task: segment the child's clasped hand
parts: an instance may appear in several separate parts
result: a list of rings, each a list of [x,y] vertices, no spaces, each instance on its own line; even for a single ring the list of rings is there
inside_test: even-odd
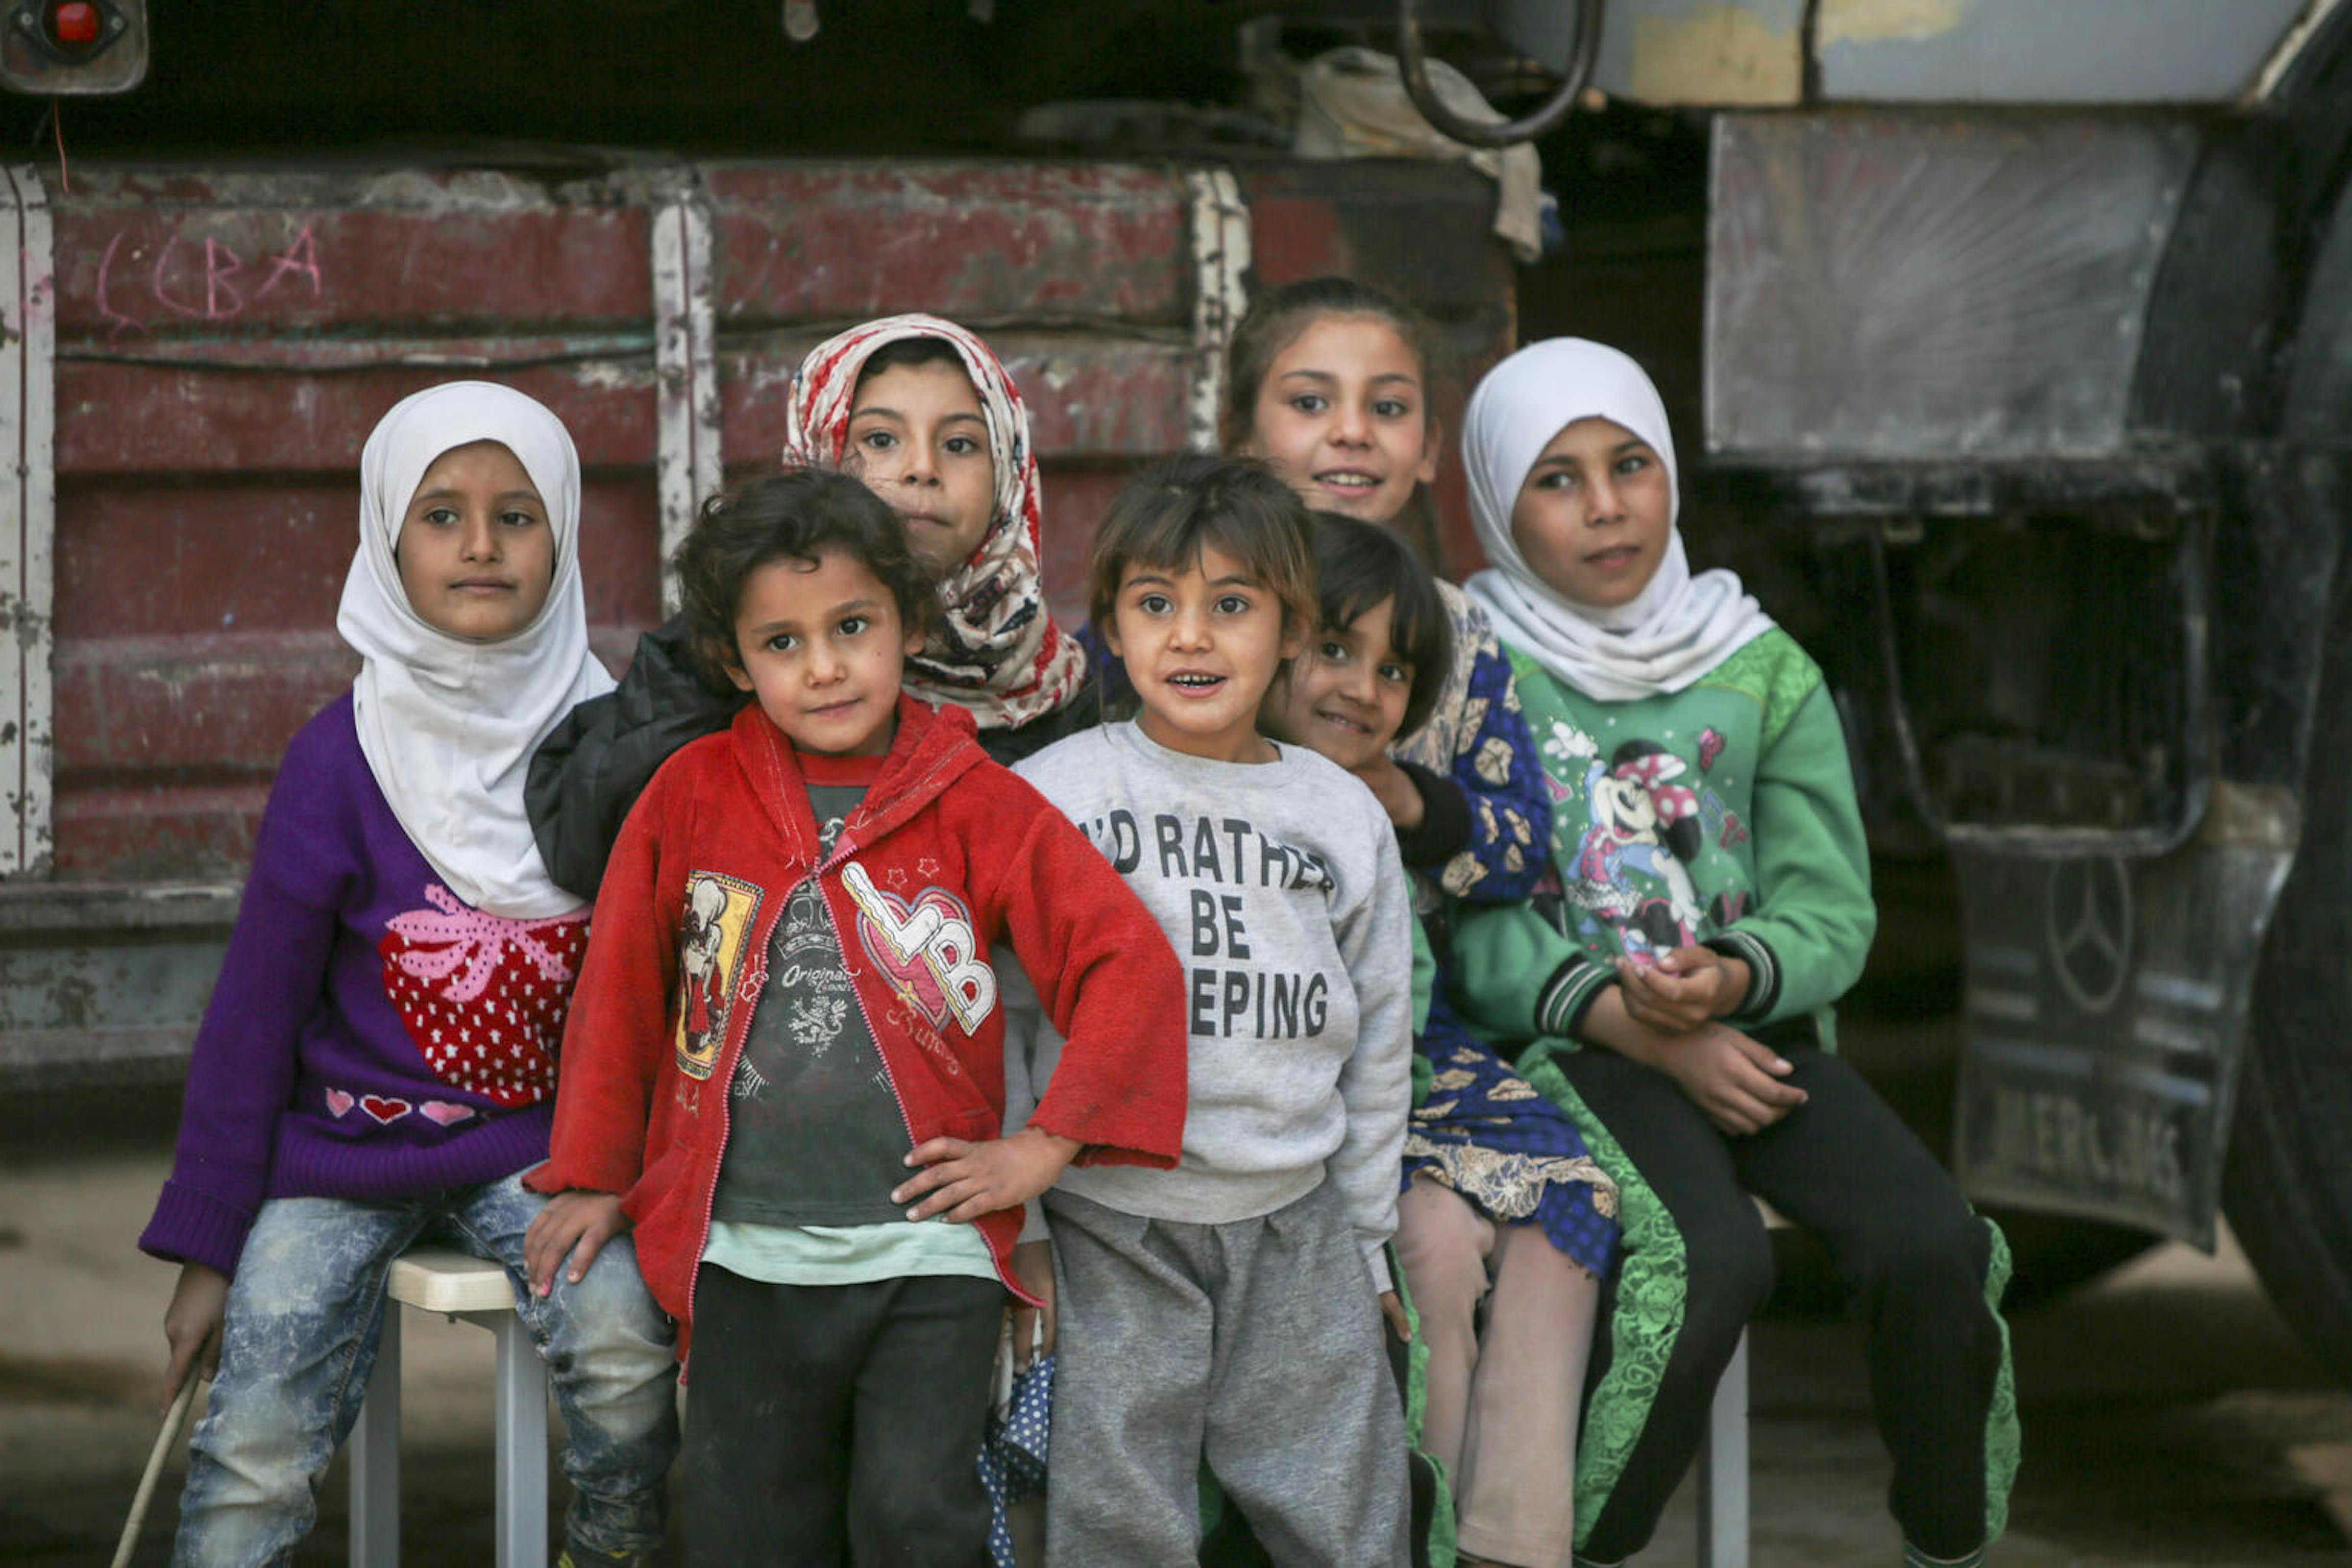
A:
[[[1737,1009],[1750,989],[1751,974],[1747,963],[1696,945],[1672,949],[1646,965],[1622,955],[1615,963],[1627,1013],[1638,1022],[1674,1034],[1688,1033]]]

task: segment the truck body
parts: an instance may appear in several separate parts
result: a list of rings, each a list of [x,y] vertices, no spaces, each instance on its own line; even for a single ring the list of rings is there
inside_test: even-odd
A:
[[[278,748],[351,673],[331,632],[361,438],[397,395],[453,374],[512,380],[565,417],[588,470],[583,554],[596,646],[616,664],[665,602],[660,563],[700,499],[780,447],[784,382],[805,346],[857,318],[921,307],[966,321],[1003,350],[1040,421],[1049,584],[1066,610],[1095,514],[1136,462],[1213,440],[1218,349],[1254,288],[1330,269],[1384,282],[1433,311],[1471,376],[1517,339],[1521,289],[1486,228],[1491,189],[1458,166],[1298,163],[1213,113],[1145,115],[1129,100],[1253,97],[1268,33],[1383,43],[1399,36],[1391,0],[1129,0],[1004,7],[891,0],[730,9],[598,0],[596,28],[554,0],[480,11],[434,1],[323,28],[237,5],[191,17],[103,0],[152,68],[100,56],[122,98],[57,110],[58,159],[5,170],[16,260],[0,293],[0,602],[18,634],[0,658],[0,1059],[16,1083],[173,1070],[203,1004]],[[2352,399],[2352,6],[2336,0],[1430,0],[1431,34],[1507,94],[1572,69],[1585,6],[1603,6],[1591,85],[1703,130],[1708,167],[1678,212],[1697,250],[1689,366],[1696,489],[1802,558],[1773,604],[1830,670],[1880,851],[1948,859],[1958,887],[1964,1026],[1952,1158],[1972,1197],[2210,1245],[2225,1211],[2276,1299],[2324,1358],[2352,1368],[2352,809],[2333,772],[2352,726],[2352,577],[2344,569]],[[1150,151],[1008,154],[1024,107],[1115,92],[1126,121],[1171,127]],[[1601,255],[1580,321],[1633,321],[1677,270]],[[20,89],[66,93],[77,69],[11,47],[0,67]],[[1609,216],[1558,178],[1570,262]],[[471,139],[383,150],[370,139],[445,119]],[[1475,565],[1456,491],[1442,497],[1448,564]],[[102,156],[67,160],[76,126],[105,112]],[[562,144],[487,142],[501,118]],[[205,151],[192,121],[247,151]]]

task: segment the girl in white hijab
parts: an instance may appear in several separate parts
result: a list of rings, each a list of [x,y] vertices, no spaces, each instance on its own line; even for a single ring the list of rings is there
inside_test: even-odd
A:
[[[1895,1464],[1890,1496],[1911,1563],[1974,1564],[2000,1529],[2018,1454],[2015,1404],[1998,1301],[2007,1265],[2000,1233],[1972,1213],[1937,1162],[1832,1049],[1834,1003],[1859,977],[1874,928],[1868,855],[1837,707],[1819,668],[1726,571],[1691,574],[1678,531],[1675,450],[1657,391],[1631,358],[1597,343],[1565,338],[1524,348],[1487,374],[1467,405],[1464,445],[1475,524],[1492,565],[1465,585],[1502,637],[1550,786],[1559,905],[1465,908],[1455,930],[1453,975],[1462,1012],[1502,1038],[1528,1039],[1517,1070],[1577,1120],[1620,1192],[1624,1249],[1577,1455],[1576,1561],[1612,1564],[1640,1551],[1692,1456],[1716,1383],[1769,1281],[1769,1255],[1749,1193],[1820,1235],[1864,1309],[1874,1396]]]
[[[1466,411],[1464,448],[1474,521],[1491,568],[1470,578],[1466,592],[1486,610],[1502,639],[1526,651],[1559,678],[1596,699],[1617,700],[1682,689],[1736,649],[1774,625],[1728,570],[1692,575],[1678,528],[1678,484],[1674,444],[1662,402],[1645,372],[1621,351],[1582,339],[1556,339],[1528,346],[1507,359],[1481,381]],[[1651,448],[1662,470],[1664,538],[1651,575],[1619,604],[1580,603],[1529,564],[1514,536],[1510,521],[1521,483],[1565,426],[1587,417],[1611,421]]]
[[[583,901],[550,882],[523,808],[524,779],[535,747],[578,702],[613,689],[613,679],[589,650],[578,555],[581,479],[577,454],[562,424],[533,398],[497,384],[458,381],[406,397],[382,419],[362,450],[361,542],[343,592],[337,629],[363,659],[353,697],[361,748],[394,815],[452,891],[475,907],[514,919],[558,914]],[[415,592],[396,552],[421,479],[446,453],[476,446],[503,447],[537,492],[545,538],[531,547],[531,570],[548,576],[503,589],[487,579],[476,587]]]
[[[644,1287],[626,1236],[539,1292],[522,1290],[527,1231],[557,1205],[521,1184],[548,1152],[559,1041],[587,931],[587,910],[550,881],[525,820],[521,784],[532,747],[575,702],[613,684],[588,649],[578,558],[580,465],[562,425],[535,400],[497,384],[458,382],[409,396],[385,415],[362,452],[360,536],[337,623],[363,662],[354,687],[311,719],[289,743],[264,812],[236,922],[191,1058],[174,1166],[140,1245],[182,1269],[165,1320],[168,1393],[216,1374],[193,1441],[174,1562],[284,1561],[316,1519],[315,1495],[371,1374],[392,1258],[426,1236],[507,1266],[570,1434],[566,1560],[583,1564],[640,1561],[663,1542],[662,1478],[677,1444],[669,1329]]]

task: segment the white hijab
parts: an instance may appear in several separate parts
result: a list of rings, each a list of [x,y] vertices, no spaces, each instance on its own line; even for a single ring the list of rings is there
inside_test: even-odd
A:
[[[582,902],[550,881],[525,813],[522,786],[535,746],[579,701],[612,689],[614,680],[589,650],[578,555],[581,479],[577,454],[562,424],[536,400],[503,385],[457,381],[412,395],[385,414],[362,449],[360,542],[337,614],[337,631],[363,658],[353,693],[359,742],[373,776],[404,829],[450,889],[476,908],[513,920],[567,913]],[[554,544],[551,590],[536,618],[521,631],[499,642],[477,643],[437,630],[415,611],[402,585],[394,549],[406,510],[430,465],[454,447],[486,440],[502,443],[516,456],[547,505]]]
[[[1618,350],[1580,339],[1562,338],[1530,344],[1501,362],[1479,383],[1466,408],[1463,447],[1476,535],[1492,566],[1470,577],[1465,590],[1492,617],[1497,634],[1580,692],[1602,700],[1629,700],[1685,689],[1773,624],[1730,571],[1717,569],[1694,576],[1675,520],[1680,508],[1675,455],[1664,406],[1653,383],[1634,361]],[[1536,459],[1568,424],[1594,416],[1620,425],[1653,447],[1663,461],[1672,494],[1667,548],[1652,579],[1633,600],[1614,609],[1582,605],[1558,593],[1530,569],[1510,532],[1513,506]]]

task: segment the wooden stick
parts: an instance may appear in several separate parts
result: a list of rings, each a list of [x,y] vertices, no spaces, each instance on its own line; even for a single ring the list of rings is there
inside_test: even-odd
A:
[[[186,1421],[199,1380],[192,1363],[172,1405],[149,1457],[110,1568],[127,1568],[164,1463]]]

